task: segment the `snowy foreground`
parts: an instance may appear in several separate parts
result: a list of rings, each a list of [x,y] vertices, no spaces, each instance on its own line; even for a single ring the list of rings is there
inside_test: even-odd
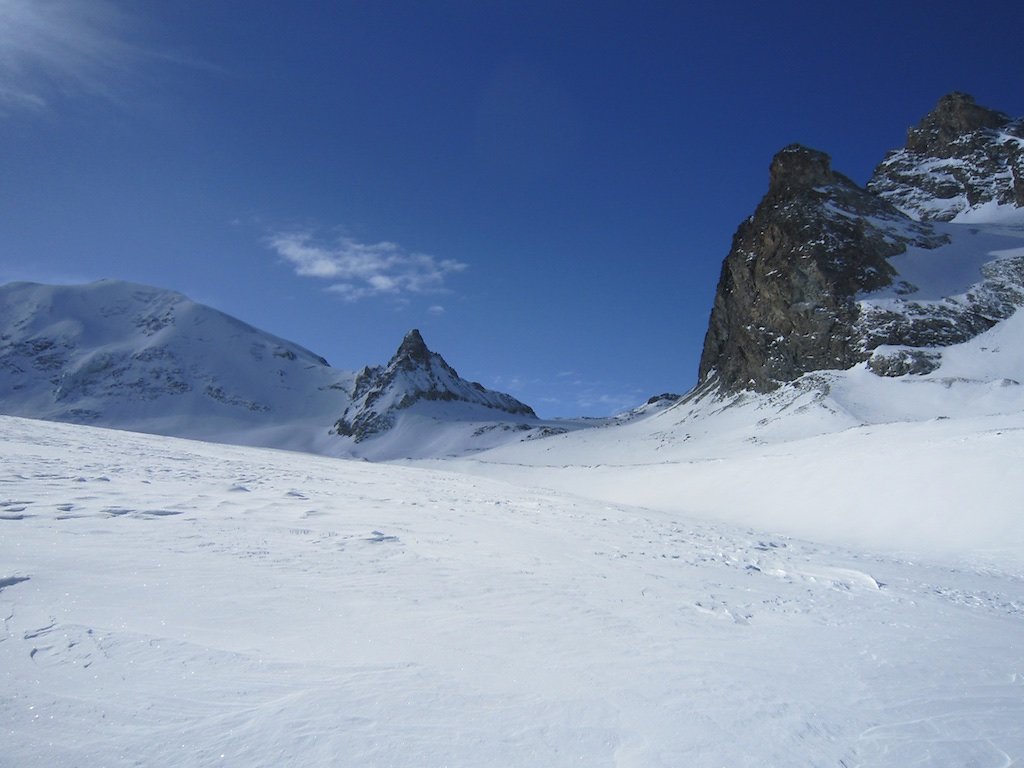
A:
[[[885,766],[1006,766],[1024,763],[1024,562],[1018,541],[998,550],[998,558],[973,558],[969,547],[907,552],[804,541],[741,525],[686,517],[687,498],[678,499],[678,511],[658,511],[527,487],[451,472],[353,462],[2,417],[0,423],[0,764],[6,766]],[[972,448],[1018,485],[1022,430],[973,436]],[[983,506],[988,489],[975,488],[973,497]],[[702,494],[696,462],[688,474]],[[884,509],[887,489],[879,488],[875,503]]]

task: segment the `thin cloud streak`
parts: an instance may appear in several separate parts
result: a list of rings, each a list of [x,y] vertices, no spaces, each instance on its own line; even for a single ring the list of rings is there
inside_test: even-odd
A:
[[[351,303],[364,298],[384,295],[398,297],[407,294],[437,293],[446,291],[445,282],[448,275],[466,270],[467,264],[450,259],[440,259],[426,254],[410,252],[395,243],[385,241],[372,244],[360,243],[352,238],[343,236],[328,244],[316,241],[310,232],[280,232],[267,237],[267,244],[293,267],[298,276],[335,281],[326,289]]]
[[[131,49],[119,37],[119,30],[125,25],[122,16],[112,4],[103,0],[0,0],[0,110],[41,110],[48,106],[52,95],[80,91],[113,99],[112,82],[121,77],[131,56]]]
[[[137,30],[131,17],[110,0],[0,0],[0,117],[20,112],[44,112],[64,98],[81,95],[98,98],[122,107],[129,103],[128,92],[144,86],[147,90],[160,89],[168,71],[184,68],[218,76],[231,74],[218,65],[174,51],[152,49],[140,46],[130,39]]]

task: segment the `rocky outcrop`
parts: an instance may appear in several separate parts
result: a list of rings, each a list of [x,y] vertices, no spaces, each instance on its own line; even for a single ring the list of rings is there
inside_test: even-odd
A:
[[[740,225],[723,266],[700,361],[699,383],[731,391],[768,391],[814,370],[844,370],[867,360],[869,370],[884,376],[921,375],[937,368],[941,355],[929,349],[967,341],[1024,306],[1024,258],[993,254],[972,284],[962,286],[956,295],[918,297],[918,287],[898,275],[891,259],[911,248],[930,250],[948,244],[956,226],[935,224],[971,210],[974,221],[983,221],[990,205],[1024,207],[1024,123],[975,104],[971,96],[950,94],[910,132],[906,148],[888,154],[865,189],[831,169],[828,155],[794,144],[777,153],[770,166],[769,190],[751,217]]]
[[[898,377],[908,375],[921,375],[932,372],[939,367],[941,360],[941,354],[932,350],[903,347],[894,348],[879,348],[874,351],[867,361],[867,368],[877,375],[887,377]]]
[[[1011,119],[1006,114],[977,105],[972,97],[963,93],[955,92],[942,97],[935,109],[909,130],[905,147],[889,153],[875,171],[867,186],[868,190],[893,204],[916,219],[949,221],[971,209],[990,203],[1024,207],[1024,121]]]
[[[359,442],[389,429],[394,425],[398,412],[424,401],[459,402],[494,411],[536,419],[533,409],[509,395],[487,389],[478,383],[466,381],[438,354],[428,349],[419,331],[414,329],[407,334],[393,357],[385,366],[366,367],[359,372],[354,381],[351,404],[337,421],[332,431],[343,436],[352,437]]]
[[[908,286],[905,295],[894,301],[874,301],[867,299],[858,302],[859,312],[856,328],[863,350],[873,350],[880,346],[899,345],[919,348],[943,347],[964,342],[988,330],[1024,305],[1024,256],[1003,256],[981,266],[977,281],[960,294],[925,300],[914,300],[914,286]],[[909,373],[921,373],[919,369]]]
[[[859,313],[856,295],[889,285],[896,275],[887,258],[905,251],[908,246],[935,247],[945,239],[831,169],[828,154],[794,144],[780,151],[771,162],[768,192],[752,216],[740,225],[722,269],[700,363],[699,378],[702,383],[713,376],[728,390],[751,389],[765,392],[812,370],[848,368],[867,357],[855,328]]]

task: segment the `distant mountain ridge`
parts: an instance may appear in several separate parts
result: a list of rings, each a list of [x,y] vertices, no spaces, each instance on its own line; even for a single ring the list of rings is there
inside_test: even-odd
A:
[[[418,330],[409,331],[394,357],[385,366],[365,367],[358,373],[332,368],[323,357],[172,291],[108,279],[78,287],[17,283],[0,286],[0,413],[179,436],[300,449],[335,455],[388,457],[439,450],[461,452],[556,431],[561,427],[539,421],[531,408],[510,396],[465,380],[436,353],[429,350]],[[385,441],[384,436],[402,421],[401,436]]]
[[[937,368],[942,347],[966,341],[1011,315],[1024,301],[1024,165],[1024,123],[978,105],[966,94],[949,94],[910,132],[906,148],[889,153],[865,189],[833,170],[827,154],[794,144],[781,150],[771,162],[769,190],[751,217],[741,224],[723,264],[699,366],[699,386],[712,382],[728,393],[749,390],[766,392],[814,371],[845,370],[866,361],[873,372],[888,376],[926,373]]]

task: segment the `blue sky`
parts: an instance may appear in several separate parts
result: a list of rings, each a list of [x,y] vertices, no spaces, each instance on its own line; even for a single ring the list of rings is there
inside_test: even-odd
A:
[[[1014,116],[1024,114],[1019,37],[1024,11],[1019,4],[888,3],[472,2],[176,2],[140,0],[0,0],[0,281],[81,282],[110,277],[172,288],[311,349],[343,369],[385,361],[413,326],[464,376],[512,393],[546,416],[603,415],[640,403],[650,395],[692,387],[720,266],[734,231],[766,191],[768,163],[777,150],[794,140],[830,152],[835,167],[863,184],[874,166],[947,91],[962,90]]]

